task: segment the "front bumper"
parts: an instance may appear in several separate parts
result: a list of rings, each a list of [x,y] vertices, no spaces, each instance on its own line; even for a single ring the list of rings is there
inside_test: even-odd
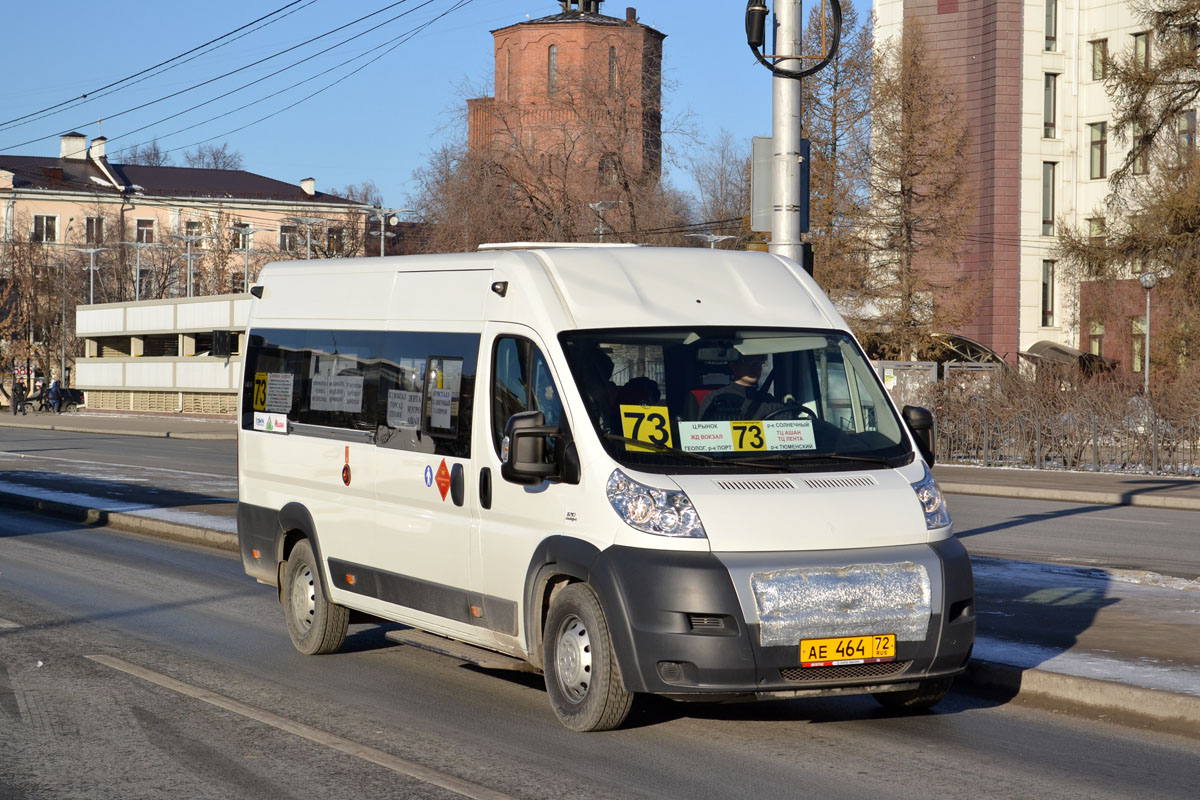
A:
[[[601,596],[626,688],[634,691],[705,700],[727,695],[765,694],[796,695],[855,693],[899,689],[920,680],[953,676],[965,668],[975,637],[975,603],[972,573],[966,551],[956,539],[936,543],[873,549],[772,553],[686,553],[614,547],[602,552],[593,568],[592,582]],[[799,639],[837,635],[859,635],[852,622],[844,632],[829,629],[829,613],[811,615],[825,624],[814,628],[803,614],[784,625],[760,621],[762,594],[754,589],[765,574],[869,565],[919,564],[928,576],[928,594],[919,614],[928,624],[908,625],[898,637],[894,661],[819,667],[801,667]],[[857,614],[851,607],[844,617],[852,621]]]

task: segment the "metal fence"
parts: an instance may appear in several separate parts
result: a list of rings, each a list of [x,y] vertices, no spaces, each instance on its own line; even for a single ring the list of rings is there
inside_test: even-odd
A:
[[[1153,412],[1134,413],[1121,419],[1075,411],[1064,411],[1047,418],[1028,412],[1015,411],[1007,415],[997,414],[992,406],[981,404],[976,408],[960,404],[943,404],[935,409],[937,451],[939,462],[950,463],[1111,472],[1133,472],[1200,477],[1200,414],[1175,423]]]

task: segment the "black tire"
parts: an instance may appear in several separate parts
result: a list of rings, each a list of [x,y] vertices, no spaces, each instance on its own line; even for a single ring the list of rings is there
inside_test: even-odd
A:
[[[341,648],[348,630],[349,610],[327,600],[318,573],[318,565],[308,540],[300,540],[292,550],[285,567],[283,602],[289,635],[297,650],[308,655],[332,654]]]
[[[629,715],[634,695],[625,689],[612,645],[607,623],[596,594],[587,584],[575,583],[563,588],[552,601],[544,629],[543,665],[548,696],[555,715],[565,727],[580,732],[612,730],[620,726]]]
[[[928,710],[942,701],[949,692],[953,678],[940,678],[921,681],[917,688],[907,691],[874,693],[873,697],[880,705],[889,710],[911,712]]]

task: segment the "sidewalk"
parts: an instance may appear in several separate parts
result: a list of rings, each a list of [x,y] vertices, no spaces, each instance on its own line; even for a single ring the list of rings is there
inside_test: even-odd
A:
[[[1200,581],[1156,582],[1154,576],[975,557],[979,632],[972,664],[958,685],[989,693],[1075,708],[1092,717],[1117,715],[1160,728],[1200,737]],[[0,503],[103,525],[236,551],[236,483],[213,485],[206,494],[191,494],[171,507],[130,493],[98,496],[81,477],[73,485],[59,481],[50,488],[0,480]],[[1100,474],[940,465],[933,472],[947,494],[974,494],[1085,503],[1142,505],[1200,511],[1200,480],[1144,475]],[[138,415],[86,412],[64,415],[0,416],[0,425],[91,433],[233,440],[234,420],[176,415]],[[1072,621],[1068,632],[1056,632],[1028,621],[1051,616]],[[183,491],[169,475],[151,475],[152,485],[166,491]],[[134,482],[144,487],[148,478],[138,475]]]
[[[235,439],[236,430],[234,418],[172,413],[148,413],[86,410],[56,414],[48,412],[14,415],[5,407],[0,414],[0,426],[87,433],[202,440]]]

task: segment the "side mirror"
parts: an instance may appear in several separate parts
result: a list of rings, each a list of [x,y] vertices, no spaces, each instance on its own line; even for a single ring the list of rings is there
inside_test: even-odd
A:
[[[507,421],[501,447],[501,475],[506,481],[527,485],[536,485],[544,480],[556,477],[558,473],[558,464],[545,462],[546,437],[559,435],[560,431],[557,426],[544,425],[544,415],[539,411],[527,411],[515,414]]]
[[[902,415],[912,434],[924,459],[931,468],[934,464],[935,460],[934,435],[934,418],[932,412],[925,408],[910,405],[902,408]]]

